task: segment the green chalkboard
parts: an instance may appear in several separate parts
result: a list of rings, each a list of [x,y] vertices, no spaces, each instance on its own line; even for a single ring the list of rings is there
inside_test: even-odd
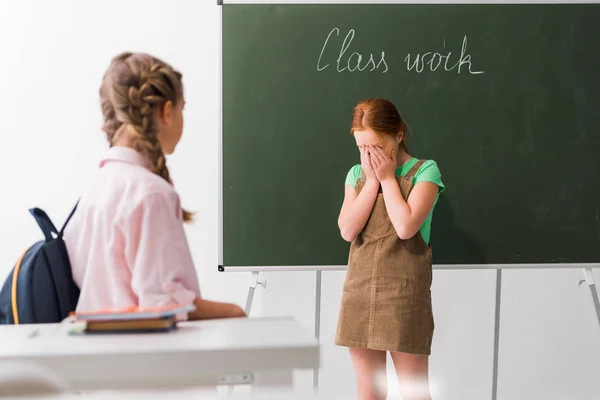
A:
[[[411,152],[416,157],[437,160],[447,187],[434,212],[432,235],[435,264],[447,264],[600,262],[600,49],[600,5],[589,4],[369,5],[225,5],[222,10],[222,157],[223,265],[228,266],[346,265],[349,245],[341,239],[336,222],[342,201],[346,173],[359,159],[355,143],[349,132],[352,107],[363,98],[382,97],[393,101],[412,129]]]

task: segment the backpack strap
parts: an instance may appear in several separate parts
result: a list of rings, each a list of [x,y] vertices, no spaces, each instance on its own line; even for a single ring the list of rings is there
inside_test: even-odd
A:
[[[43,233],[47,242],[53,239],[52,233],[58,235],[58,231],[46,213],[42,210],[38,208],[33,208],[28,211],[32,214]]]
[[[30,249],[29,248],[23,252],[15,266],[13,270],[11,290],[11,306],[14,324],[17,325],[19,324],[18,301],[18,295],[17,291],[18,285],[18,279],[21,265],[24,258],[26,254]]]
[[[59,237],[62,237],[65,229],[67,225],[70,221],[74,214],[77,208],[79,201],[79,199],[76,204],[70,213],[63,225],[59,233],[58,234]]]
[[[59,232],[47,214],[42,210],[38,208],[33,208],[29,210],[35,219],[43,233],[47,242],[53,239],[52,234],[54,234],[58,237],[62,237],[62,236],[67,225],[73,216],[77,208],[79,201],[79,199],[75,206],[70,213],[60,231]]]

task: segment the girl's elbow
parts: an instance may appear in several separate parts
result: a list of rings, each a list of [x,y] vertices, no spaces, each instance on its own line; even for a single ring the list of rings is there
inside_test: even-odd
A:
[[[343,222],[340,217],[338,221],[338,227],[340,231],[341,236],[344,240],[348,242],[352,242],[356,236],[356,233],[352,232]]]
[[[342,238],[347,242],[351,242],[355,239],[357,235],[356,233],[344,228],[340,227],[340,233]]]
[[[349,232],[341,231],[341,235],[342,237],[345,241],[350,243],[351,242],[355,239],[357,235],[355,233]]]
[[[411,239],[414,235],[414,234],[412,235],[403,233],[399,233],[401,234],[398,234],[398,237],[402,240],[407,240]]]
[[[398,237],[402,240],[408,240],[415,236],[417,232],[413,227],[407,224],[406,224],[404,225],[403,225],[397,229],[397,233]]]

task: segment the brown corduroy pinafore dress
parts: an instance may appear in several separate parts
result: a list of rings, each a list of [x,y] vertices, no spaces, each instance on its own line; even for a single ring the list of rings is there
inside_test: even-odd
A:
[[[409,240],[400,240],[387,214],[383,194],[379,193],[371,214],[363,230],[352,243],[350,249],[347,274],[345,281],[335,343],[340,346],[366,348],[377,350],[429,355],[434,329],[431,298],[432,268],[432,255],[430,246],[426,243],[419,232]],[[413,186],[413,177],[425,161],[421,160],[415,164],[405,176],[397,177],[403,198],[407,199]],[[355,189],[358,196],[364,185],[364,178],[359,178]]]

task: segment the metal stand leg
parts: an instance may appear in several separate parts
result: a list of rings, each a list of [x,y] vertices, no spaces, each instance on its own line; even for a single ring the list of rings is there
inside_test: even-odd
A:
[[[250,315],[251,308],[253,300],[254,293],[257,285],[258,284],[259,272],[257,271],[253,271],[252,274],[250,282],[247,300],[245,310],[246,315]]]
[[[251,309],[253,300],[254,293],[258,284],[266,288],[266,281],[258,281],[260,272],[258,271],[253,271],[250,282],[248,294],[245,308],[245,312],[249,317]],[[234,385],[228,385],[228,394],[232,394],[234,389]]]
[[[593,272],[591,268],[587,268],[583,270],[585,278],[585,282],[588,286],[590,290],[599,324],[600,326],[600,301],[598,295],[597,288],[595,284],[593,276]]]
[[[502,269],[497,269],[496,282],[496,297],[495,310],[494,333],[494,343],[493,366],[492,398],[492,400],[497,400],[498,378],[498,362],[499,348],[500,326],[500,317],[501,295],[502,273]]]
[[[315,337],[318,341],[320,337],[321,298],[321,287],[322,271],[316,271],[316,288],[315,311]],[[314,380],[313,383],[314,391],[316,392],[318,391],[319,377],[319,368],[315,368],[313,371],[313,376]]]

